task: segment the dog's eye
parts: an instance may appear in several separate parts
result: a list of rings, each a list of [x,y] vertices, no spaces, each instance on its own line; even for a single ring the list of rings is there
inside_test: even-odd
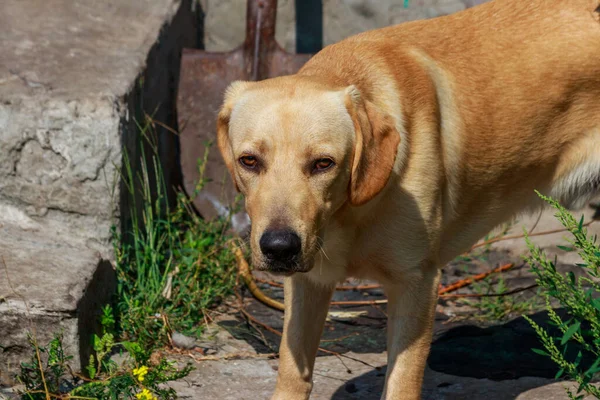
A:
[[[258,161],[256,157],[252,156],[243,156],[239,158],[239,162],[245,167],[250,169],[254,169],[258,164]]]
[[[331,159],[327,158],[323,158],[318,160],[314,162],[313,170],[314,172],[318,172],[326,170],[330,168],[336,164]]]

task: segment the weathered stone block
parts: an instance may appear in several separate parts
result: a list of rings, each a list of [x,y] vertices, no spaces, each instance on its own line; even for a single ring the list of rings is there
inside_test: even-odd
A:
[[[201,38],[201,9],[194,0],[108,0],[100,2],[88,0],[8,0],[3,2],[0,17],[0,181],[0,369],[15,371],[19,362],[28,357],[27,331],[34,331],[40,343],[46,343],[54,334],[62,331],[67,349],[85,364],[89,358],[91,334],[98,331],[100,308],[112,300],[116,283],[112,261],[111,226],[121,218],[126,226],[131,205],[121,190],[120,180],[124,145],[139,169],[140,135],[137,122],[142,122],[146,114],[159,123],[177,130],[174,105],[182,47],[197,47]],[[178,185],[177,140],[165,127],[154,131],[168,187]]]

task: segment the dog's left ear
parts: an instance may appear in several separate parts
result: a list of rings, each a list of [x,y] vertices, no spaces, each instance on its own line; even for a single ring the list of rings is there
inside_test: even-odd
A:
[[[237,191],[239,191],[239,187],[236,179],[234,167],[234,156],[229,139],[229,125],[231,114],[235,104],[243,93],[252,82],[239,81],[235,81],[230,84],[225,93],[224,101],[217,118],[217,144],[226,166],[229,171]]]
[[[350,180],[349,195],[350,204],[356,206],[363,205],[372,199],[384,188],[388,181],[394,165],[400,141],[400,135],[396,128],[393,118],[380,110],[372,103],[363,99],[356,87],[350,86],[345,89],[345,104],[354,124],[356,140]]]

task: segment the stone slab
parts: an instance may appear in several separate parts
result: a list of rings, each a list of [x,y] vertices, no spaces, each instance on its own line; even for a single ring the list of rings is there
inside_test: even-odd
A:
[[[0,369],[14,371],[31,351],[28,342],[28,334],[34,334],[39,344],[44,345],[56,334],[62,334],[66,350],[75,357],[72,365],[78,367],[80,359],[89,358],[91,334],[97,329],[100,310],[102,306],[110,302],[116,287],[115,273],[110,262],[102,257],[100,252],[86,245],[85,240],[69,241],[31,220],[28,227],[16,226],[5,221],[0,222],[0,353]]]
[[[70,100],[87,98],[91,96],[115,99],[128,93],[145,63],[149,50],[154,44],[164,23],[169,21],[176,13],[181,1],[165,0],[134,1],[106,0],[99,2],[91,0],[4,0],[1,5],[0,20],[0,47],[2,54],[0,61],[0,98],[4,101],[43,93],[55,100]]]
[[[56,312],[61,313],[71,313],[76,310],[77,304],[83,293],[101,258],[100,254],[92,249],[72,243],[47,237],[44,231],[33,232],[21,229],[8,225],[3,225],[0,229],[0,243],[2,262],[2,279],[0,279],[0,296],[6,300],[0,307],[23,310],[22,298],[27,299],[30,313]]]
[[[63,332],[65,345],[69,352],[84,361],[89,358],[91,333],[97,331],[99,309],[109,301],[115,289],[111,227],[116,224],[128,229],[129,212],[136,207],[127,200],[120,181],[124,146],[133,162],[134,175],[139,172],[141,151],[140,125],[148,114],[159,123],[152,133],[160,148],[158,152],[169,188],[177,185],[177,142],[168,129],[177,129],[174,104],[182,47],[197,47],[201,38],[200,5],[193,0],[106,0],[6,0],[0,6],[0,171],[0,254],[6,265],[0,264],[0,369],[13,372],[28,354],[27,331],[36,330],[40,344],[46,343],[54,333]]]

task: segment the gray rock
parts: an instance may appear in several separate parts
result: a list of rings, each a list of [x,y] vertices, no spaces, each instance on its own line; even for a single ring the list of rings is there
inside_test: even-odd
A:
[[[172,342],[175,347],[183,349],[192,349],[196,347],[196,340],[181,333],[174,331],[171,336]]]
[[[181,47],[197,47],[200,36],[200,9],[194,0],[110,0],[99,2],[87,0],[8,0],[3,2],[0,17],[0,208],[0,261],[0,288],[0,369],[14,372],[30,352],[26,333],[34,331],[40,344],[45,345],[55,333],[62,332],[66,350],[76,356],[74,366],[80,358],[85,364],[89,358],[91,334],[98,330],[99,310],[110,298],[115,289],[115,274],[112,264],[111,225],[116,223],[126,230],[130,225],[129,211],[135,208],[121,190],[120,175],[123,145],[127,148],[135,170],[140,168],[141,141],[137,121],[143,122],[145,113],[166,126],[177,128],[173,110]],[[167,186],[177,185],[176,137],[160,126],[155,132]]]

